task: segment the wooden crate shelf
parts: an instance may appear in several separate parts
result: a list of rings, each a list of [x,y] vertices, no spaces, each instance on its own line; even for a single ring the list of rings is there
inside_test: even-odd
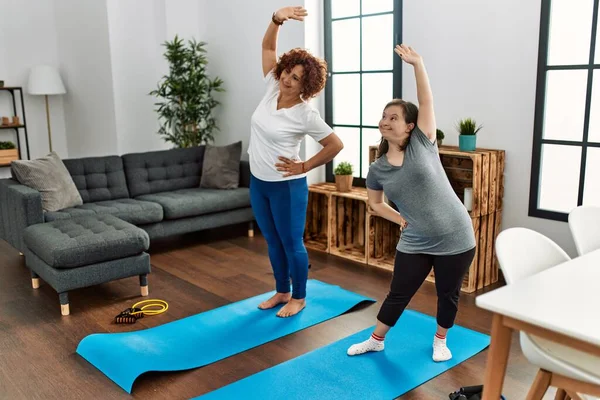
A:
[[[325,252],[329,252],[329,237],[330,233],[329,228],[329,213],[331,194],[329,193],[316,190],[310,190],[309,194],[304,238],[305,246],[310,249]]]
[[[472,152],[461,151],[455,146],[439,146],[440,159],[450,182],[460,200],[464,202],[464,189],[468,187],[472,188],[473,198],[472,204],[471,217],[477,217],[493,213],[502,208],[502,201],[504,189],[504,170],[505,150],[478,149]]]
[[[393,270],[396,246],[400,237],[399,227],[377,215],[368,205],[367,192],[365,188],[354,188],[349,192],[338,192],[334,183],[320,183],[309,187],[309,200],[305,240],[307,247],[323,251],[342,257],[388,270]],[[502,212],[503,208],[505,150],[479,149],[473,152],[462,152],[455,146],[439,146],[440,161],[456,194],[462,202],[465,187],[471,187],[473,191],[473,205],[470,213],[474,228],[477,247],[474,259],[464,280],[461,291],[470,293],[497,282],[499,275],[499,268],[494,246],[495,241],[501,229]],[[377,146],[369,146],[369,163],[373,162],[377,154]],[[435,276],[432,269],[427,280],[435,283]]]
[[[367,263],[366,228],[367,202],[366,191],[354,190],[350,192],[337,192],[331,195],[330,236],[330,253],[342,257],[363,263]]]
[[[367,220],[368,243],[367,254],[367,264],[376,266],[393,272],[396,247],[400,238],[400,230],[399,226],[381,217],[374,213],[367,213]]]

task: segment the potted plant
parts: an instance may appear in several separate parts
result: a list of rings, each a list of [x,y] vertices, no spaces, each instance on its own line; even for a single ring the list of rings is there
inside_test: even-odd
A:
[[[18,151],[14,143],[9,141],[0,141],[0,165],[9,165],[13,161],[19,159]]]
[[[477,126],[476,121],[471,118],[464,118],[466,119],[459,120],[457,125],[457,129],[459,133],[459,149],[462,151],[474,151],[476,148],[476,135],[482,127],[482,125]]]
[[[339,163],[336,167],[334,171],[335,177],[336,189],[341,192],[346,192],[350,191],[352,187],[353,177],[353,167],[351,163],[344,161]]]
[[[206,70],[207,61],[205,47],[206,43],[190,40],[186,46],[176,35],[174,40],[163,44],[166,48],[164,55],[169,65],[169,74],[163,77],[159,83],[157,88],[148,94],[158,97],[159,101],[155,104],[161,125],[158,134],[164,137],[165,141],[174,143],[176,147],[183,148],[196,146],[214,141],[213,130],[218,130],[212,111],[219,103],[213,96],[213,92],[223,92],[223,81],[218,77],[211,80]]]
[[[438,146],[441,146],[445,137],[444,133],[442,130],[438,129],[436,131],[436,139]]]

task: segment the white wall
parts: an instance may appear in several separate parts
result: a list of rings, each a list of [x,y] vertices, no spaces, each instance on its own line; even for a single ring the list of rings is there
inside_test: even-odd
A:
[[[42,64],[59,65],[58,60],[53,4],[51,0],[0,0],[0,80],[4,80],[6,86],[22,86],[24,90],[24,100],[31,158],[43,156],[49,151],[44,96],[31,96],[27,94],[27,85],[29,69],[35,65]],[[62,96],[49,96],[53,149],[62,156],[67,156],[63,102]],[[9,92],[0,92],[0,116],[12,116],[12,105]],[[13,141],[16,145],[16,137],[13,130],[1,130],[0,141]],[[21,131],[23,158],[27,157],[23,131]],[[0,168],[0,177],[10,176],[9,168]],[[20,110],[19,103],[16,110]]]
[[[475,0],[458,0],[450,2],[441,2],[434,0],[421,0],[417,2],[404,1],[404,42],[410,45],[424,57],[434,94],[438,127],[446,133],[445,143],[458,145],[458,135],[453,125],[459,118],[472,117],[485,126],[477,137],[478,147],[506,149],[504,209],[502,227],[524,226],[539,231],[554,240],[572,256],[576,254],[574,244],[566,223],[528,217],[528,212],[537,71],[537,56],[539,36],[540,0],[523,1],[514,0],[492,3]],[[416,101],[416,90],[412,67],[404,65],[403,74],[404,98]]]
[[[165,49],[162,45],[166,36],[165,0],[131,0],[127,1],[107,0],[107,12],[109,29],[110,51],[114,113],[116,122],[117,154],[164,149],[171,147],[157,133],[159,125],[154,107],[155,97],[148,95],[150,91],[156,88],[158,82],[167,69],[162,55]]]
[[[243,158],[247,159],[246,153],[250,132],[250,118],[264,93],[264,88],[261,59],[261,47],[263,36],[270,22],[272,13],[283,5],[278,0],[266,0],[258,2],[250,2],[243,0],[206,1],[203,12],[206,25],[206,35],[201,39],[207,43],[208,59],[208,70],[212,78],[218,76],[223,79],[226,92],[215,95],[223,104],[216,109],[217,122],[220,130],[215,133],[215,142],[219,145],[231,143],[239,140],[243,140]],[[297,21],[288,21],[280,30],[279,37],[278,56],[291,48],[304,46],[304,25]],[[303,5],[301,0],[295,5]]]
[[[58,52],[61,68],[67,89],[65,97],[65,115],[69,157],[99,156],[117,153],[118,149],[112,79],[107,6],[105,1],[83,0],[55,0],[56,35],[58,39]],[[49,31],[49,35],[54,33]]]
[[[317,57],[325,58],[324,41],[324,29],[323,0],[306,0],[304,6],[309,14],[303,23],[305,30],[305,43],[304,47]],[[309,159],[322,149],[321,145],[307,136],[304,148],[304,159]],[[325,167],[321,167],[313,170],[308,173],[307,179],[309,184],[326,181]],[[324,120],[325,116],[325,91],[323,90],[317,97],[311,100],[313,106],[318,109]]]

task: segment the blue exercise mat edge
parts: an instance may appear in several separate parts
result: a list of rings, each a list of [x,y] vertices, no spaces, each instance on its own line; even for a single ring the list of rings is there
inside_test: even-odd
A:
[[[363,303],[376,303],[373,299],[315,279],[309,279],[307,283],[307,307],[298,315],[287,318],[280,318],[275,315],[281,306],[268,310],[257,309],[258,304],[272,296],[276,291],[272,291],[150,328],[130,332],[90,334],[81,340],[75,352],[82,357],[128,393],[132,392],[134,382],[141,375],[148,372],[162,372],[181,371],[198,368],[216,362],[326,321],[344,314]],[[190,335],[196,334],[213,339],[223,337],[222,332],[229,332],[235,337],[236,333],[242,333],[240,340],[251,342],[246,345],[239,345],[227,338],[230,351],[223,350],[223,346],[202,342],[204,347],[194,346],[194,341],[179,330],[185,328]],[[253,323],[242,326],[242,330],[214,324],[220,314],[234,326],[246,320]],[[206,348],[214,353],[210,356],[197,356],[197,352],[190,352],[188,348]],[[167,367],[160,367],[160,357],[178,353],[166,363]],[[264,330],[258,335],[252,335],[252,329],[264,326],[270,330],[265,334]],[[163,354],[153,358],[139,348],[146,349],[151,352]],[[206,330],[199,332],[204,319],[207,323]],[[215,329],[220,335],[208,333],[209,329]],[[172,338],[164,338],[172,328]],[[280,328],[279,332],[272,331],[272,327]]]
[[[431,344],[436,325],[435,318],[407,308],[396,326],[387,334],[385,351],[347,357],[346,352],[349,345],[365,340],[372,332],[375,326],[367,328],[324,346],[192,399],[197,400],[227,399],[240,398],[240,393],[244,393],[243,398],[247,400],[257,399],[268,400],[281,398],[282,394],[286,394],[286,399],[312,398],[314,390],[319,390],[320,398],[350,398],[347,396],[364,396],[367,391],[372,398],[394,399],[418,387],[482,352],[489,346],[490,336],[458,325],[452,328],[449,334],[449,346],[453,354],[453,359],[446,362],[436,363],[431,359],[432,350]],[[396,367],[402,366],[403,358],[397,357],[403,353],[417,355],[419,359],[412,359],[397,370],[401,372],[390,379],[378,373],[393,367],[394,360],[401,360]],[[354,380],[344,380],[353,367],[362,379]],[[402,339],[413,337],[416,333],[417,340],[413,342],[406,340],[399,344]],[[431,328],[422,334],[418,333],[424,326]],[[405,372],[416,365],[415,374]],[[376,367],[377,362],[387,368]],[[453,392],[457,388],[449,388],[448,393]],[[332,365],[331,356],[336,360]],[[333,381],[338,376],[339,382]],[[277,382],[285,382],[278,386]]]

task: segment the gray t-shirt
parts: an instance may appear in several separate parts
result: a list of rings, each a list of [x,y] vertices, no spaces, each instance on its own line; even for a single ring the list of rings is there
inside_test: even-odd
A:
[[[415,127],[411,135],[409,143],[406,147],[402,166],[394,166],[389,163],[386,154],[371,164],[366,181],[367,188],[375,190],[383,190],[386,197],[394,203],[402,217],[408,222],[402,234],[396,248],[403,253],[420,253],[436,255],[450,255],[457,254],[473,249],[476,244],[471,217],[451,186],[440,160],[437,145],[432,143],[419,128]]]

